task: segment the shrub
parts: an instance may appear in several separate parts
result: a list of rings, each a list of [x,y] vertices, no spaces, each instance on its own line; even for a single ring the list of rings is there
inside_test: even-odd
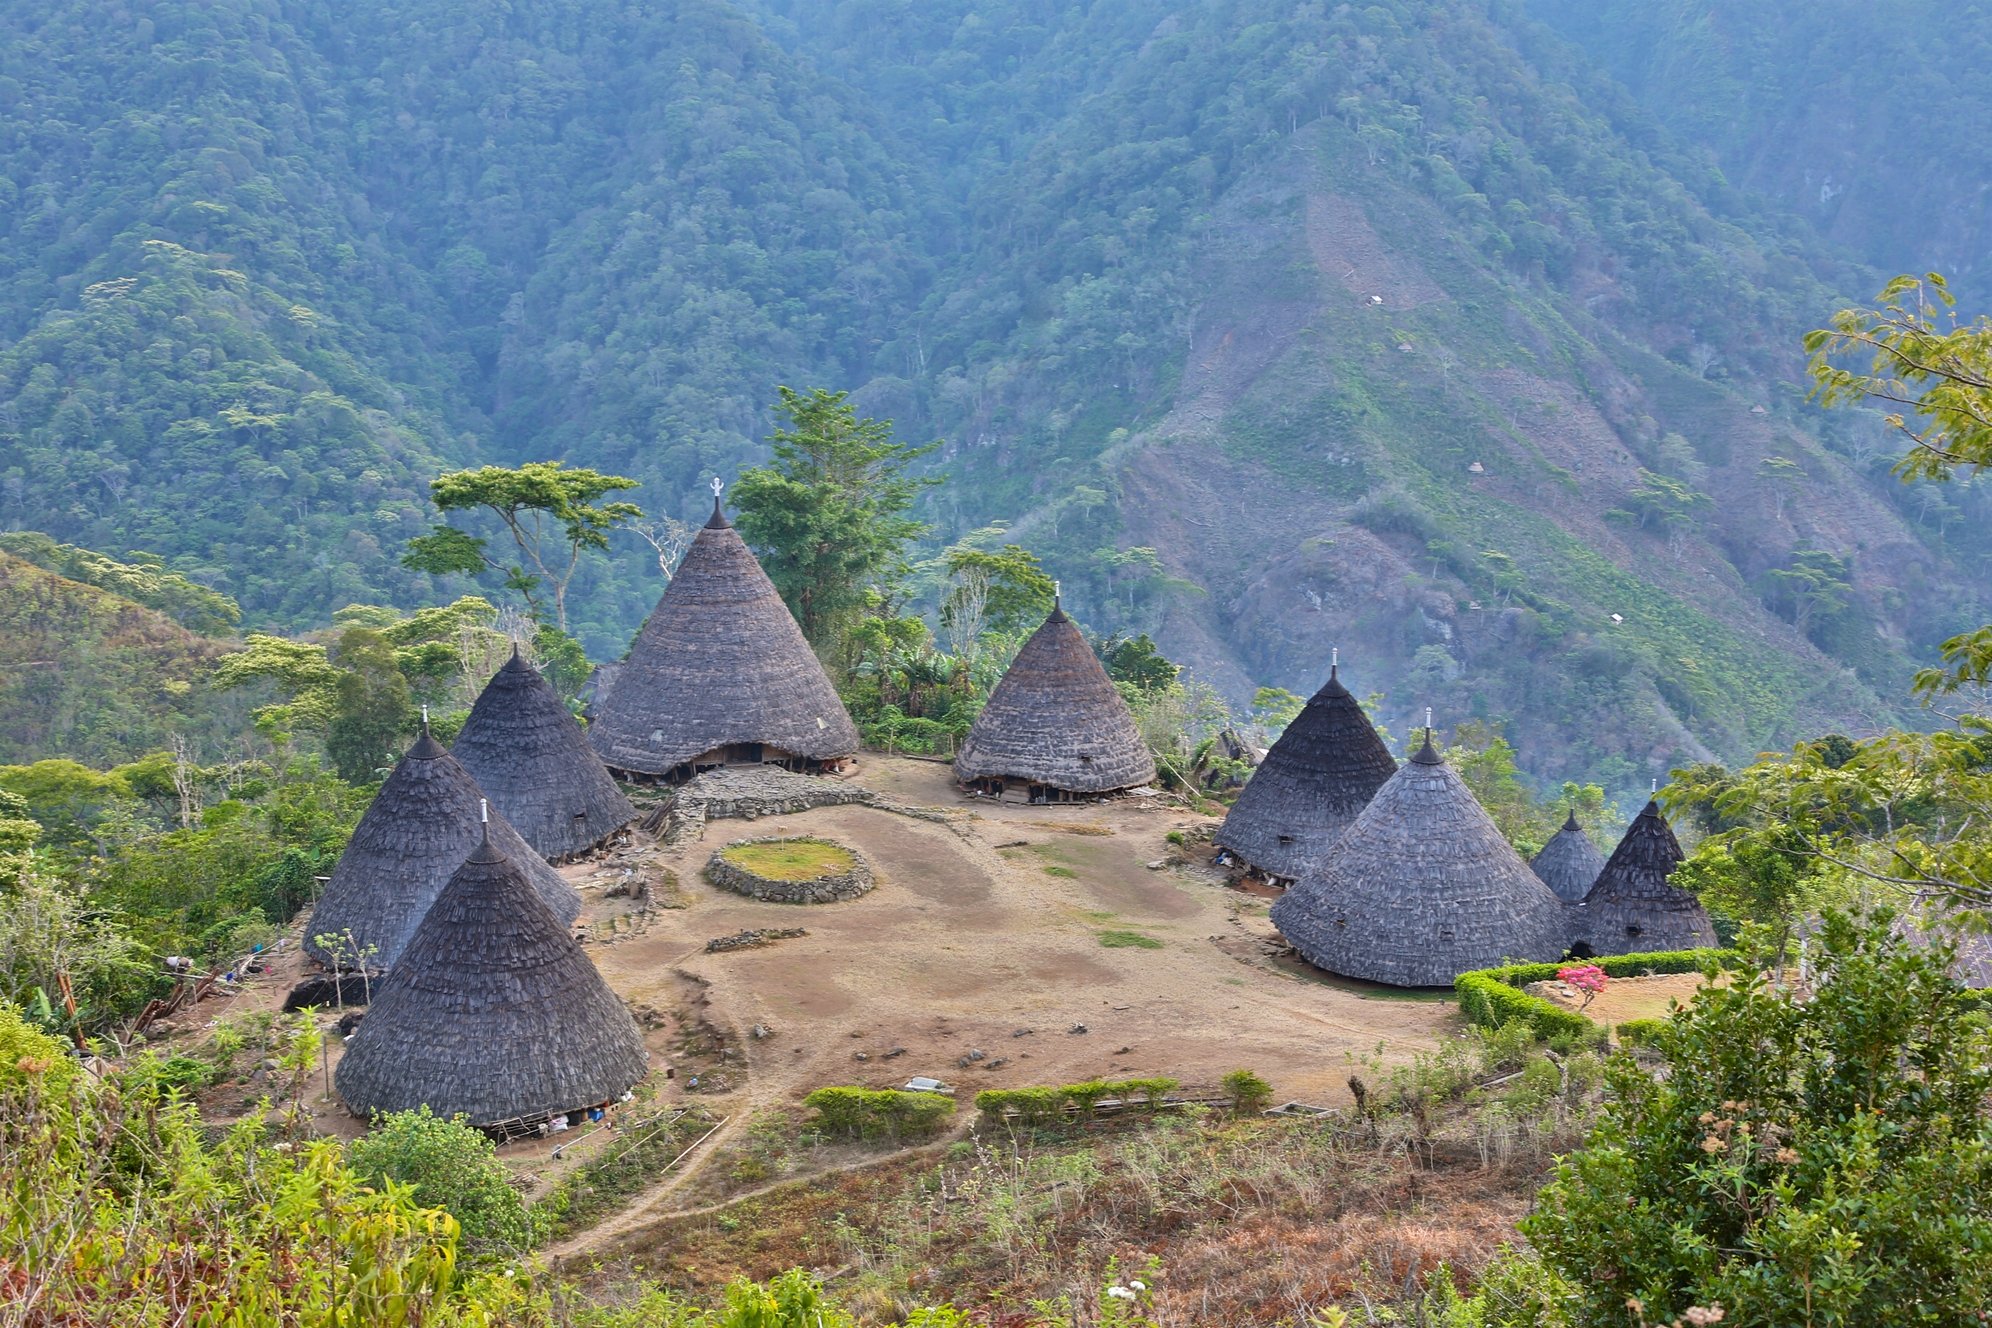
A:
[[[896,1090],[876,1090],[847,1086],[826,1086],[807,1094],[803,1103],[817,1113],[814,1124],[825,1133],[848,1138],[869,1139],[885,1136],[894,1139],[933,1133],[955,1112],[955,1100],[942,1094]]]
[[[1061,1086],[986,1090],[976,1095],[975,1103],[979,1111],[994,1119],[1003,1119],[1013,1110],[1022,1124],[1039,1124],[1063,1118],[1069,1107],[1082,1117],[1091,1115],[1101,1101],[1112,1099],[1131,1107],[1138,1099],[1146,1110],[1155,1111],[1179,1084],[1177,1080],[1166,1076],[1109,1081],[1091,1080]]]
[[[1242,1068],[1231,1071],[1222,1077],[1221,1083],[1226,1093],[1230,1096],[1234,1110],[1240,1114],[1247,1114],[1263,1110],[1272,1099],[1272,1089],[1270,1084],[1251,1070]]]
[[[1624,1021],[1615,1026],[1615,1033],[1620,1046],[1627,1047],[1654,1046],[1662,1030],[1666,1027],[1666,1020],[1654,1018],[1645,1018]]]
[[[525,1250],[537,1239],[536,1223],[489,1138],[468,1125],[462,1116],[446,1119],[435,1115],[427,1107],[377,1116],[370,1133],[346,1146],[349,1169],[377,1187],[387,1179],[414,1185],[414,1200],[424,1207],[444,1207],[458,1220],[467,1245]]]

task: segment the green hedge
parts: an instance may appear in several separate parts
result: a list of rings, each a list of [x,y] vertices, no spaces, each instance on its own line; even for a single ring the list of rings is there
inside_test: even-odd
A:
[[[931,1133],[940,1127],[957,1109],[953,1098],[941,1094],[895,1090],[875,1090],[845,1086],[826,1086],[806,1095],[803,1103],[817,1113],[815,1125],[827,1134],[851,1138],[902,1137]]]
[[[1668,1025],[1666,1020],[1654,1018],[1645,1018],[1625,1021],[1615,1026],[1615,1032],[1620,1045],[1627,1047],[1655,1045],[1659,1034]]]
[[[1737,952],[1718,948],[1674,951],[1660,951],[1556,963],[1519,964],[1463,973],[1455,980],[1455,992],[1462,1015],[1470,1022],[1491,1029],[1518,1020],[1528,1025],[1541,1041],[1564,1036],[1595,1041],[1604,1035],[1602,1028],[1585,1016],[1520,990],[1530,983],[1554,979],[1561,968],[1592,963],[1613,978],[1697,972],[1713,959],[1718,965],[1733,961]]]
[[[977,1094],[975,1101],[977,1108],[986,1115],[1000,1119],[1013,1109],[1024,1123],[1037,1124],[1062,1118],[1068,1108],[1075,1108],[1080,1116],[1090,1116],[1100,1101],[1111,1098],[1129,1102],[1140,1099],[1150,1111],[1161,1105],[1167,1094],[1179,1086],[1177,1080],[1165,1076],[1114,1081],[1093,1080],[1052,1087],[1035,1087],[1007,1090],[986,1090]]]

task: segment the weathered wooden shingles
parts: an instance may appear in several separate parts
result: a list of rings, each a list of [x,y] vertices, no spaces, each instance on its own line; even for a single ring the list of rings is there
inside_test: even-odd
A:
[[[1382,742],[1357,700],[1340,681],[1336,667],[1329,679],[1281,734],[1243,789],[1215,836],[1215,842],[1266,875],[1294,880],[1319,867],[1329,850],[1397,770],[1396,760]]]
[[[1705,910],[1693,894],[1669,883],[1669,877],[1684,859],[1678,841],[1654,801],[1650,801],[1632,823],[1579,908],[1575,934],[1601,956],[1645,951],[1683,949],[1714,945],[1716,933]]]
[[[1605,864],[1605,859],[1578,823],[1572,808],[1564,825],[1537,854],[1530,864],[1537,876],[1566,904],[1581,904],[1597,880]]]
[[[1460,972],[1510,961],[1553,961],[1566,952],[1567,928],[1564,906],[1517,855],[1460,778],[1439,757],[1428,736],[1424,746],[1382,788],[1331,849],[1318,870],[1301,877],[1273,906],[1272,919],[1281,932],[1309,962],[1337,974],[1404,986],[1448,985]]]
[[[698,534],[639,636],[607,696],[599,700],[588,736],[606,767],[628,773],[662,776],[706,753],[732,744],[759,743],[822,762],[853,754],[860,743],[856,729],[809,644],[757,560],[725,518],[716,499],[712,518]]]
[[[1103,793],[1148,784],[1156,775],[1153,759],[1127,706],[1086,640],[1056,604],[1049,617],[1024,645],[970,729],[953,764],[956,777],[964,782],[987,778],[1025,780],[1076,793]]]
[[[647,1063],[641,1032],[560,918],[549,909],[527,878],[537,855],[502,849],[495,833],[481,841],[449,880],[396,964],[375,990],[372,1005],[336,1070],[337,1091],[350,1108],[365,1115],[427,1106],[439,1115],[464,1114],[476,1125],[585,1107],[614,1099],[645,1075]]]
[[[544,678],[515,651],[513,658],[494,675],[476,701],[451,751],[498,811],[540,856],[554,862],[588,851],[633,819],[636,813],[597,757],[582,729]]]
[[[306,945],[313,955],[328,962],[353,962],[354,954],[333,955],[316,944],[318,935],[351,933],[354,948],[377,947],[367,966],[391,968],[453,873],[480,840],[480,804],[484,796],[475,780],[426,728],[385,781],[348,842],[306,927]],[[564,926],[580,913],[580,896],[495,812],[490,836],[503,852],[520,859],[538,896]]]

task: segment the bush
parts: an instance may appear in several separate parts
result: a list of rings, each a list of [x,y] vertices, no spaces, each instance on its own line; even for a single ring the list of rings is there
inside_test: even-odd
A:
[[[1622,1047],[1650,1047],[1656,1045],[1659,1036],[1666,1026],[1666,1020],[1649,1018],[1624,1021],[1615,1026],[1616,1038]]]
[[[1462,1017],[1481,1027],[1494,1028],[1518,1020],[1531,1026],[1539,1040],[1570,1039],[1581,1044],[1602,1041],[1605,1030],[1583,1015],[1520,990],[1530,983],[1555,979],[1562,965],[1556,962],[1512,965],[1463,973],[1455,981],[1455,991]],[[1718,949],[1697,949],[1614,956],[1589,961],[1613,978],[1693,972],[1734,963],[1735,951]]]
[[[870,1139],[884,1136],[896,1139],[933,1133],[953,1114],[957,1106],[952,1098],[938,1093],[891,1090],[874,1090],[848,1086],[829,1086],[815,1090],[804,1098],[804,1104],[816,1112],[815,1125],[826,1134],[850,1138]]]
[[[1232,1071],[1223,1076],[1221,1083],[1227,1094],[1231,1097],[1234,1110],[1240,1114],[1247,1114],[1263,1110],[1271,1101],[1272,1089],[1270,1084],[1251,1070],[1241,1068]]]
[[[447,1119],[435,1115],[425,1106],[417,1110],[378,1115],[369,1134],[346,1146],[349,1169],[377,1186],[387,1179],[414,1185],[414,1200],[422,1206],[445,1208],[458,1220],[466,1243],[473,1248],[499,1248],[518,1251],[531,1247],[538,1235],[537,1225],[489,1138],[469,1126],[462,1116]]]
[[[1008,1090],[986,1090],[976,1095],[975,1103],[979,1111],[993,1119],[1002,1120],[1013,1110],[1021,1123],[1034,1125],[1062,1119],[1069,1109],[1081,1117],[1090,1116],[1100,1102],[1112,1099],[1130,1107],[1138,1100],[1147,1111],[1159,1109],[1169,1093],[1179,1086],[1178,1080],[1164,1076],[1111,1081],[1093,1080],[1052,1087],[1031,1087]]]

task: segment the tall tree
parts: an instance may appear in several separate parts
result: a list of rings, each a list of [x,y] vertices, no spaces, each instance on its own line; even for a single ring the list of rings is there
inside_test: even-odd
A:
[[[559,461],[529,462],[515,469],[491,466],[442,474],[431,483],[431,499],[441,513],[487,510],[501,521],[514,543],[518,560],[509,562],[491,553],[488,541],[445,523],[412,540],[401,564],[412,569],[437,574],[477,575],[490,571],[502,573],[506,587],[519,593],[543,621],[542,595],[551,594],[556,626],[567,631],[566,594],[584,551],[606,549],[610,532],[644,516],[640,507],[627,501],[600,501],[608,494],[638,487],[635,480],[585,469],[567,470]]]
[[[894,439],[891,421],[859,416],[845,393],[815,389],[802,393],[781,386],[776,411],[786,423],[772,434],[773,463],[744,472],[734,490],[735,521],[744,538],[759,550],[765,569],[819,655],[841,664],[844,643],[873,595],[889,609],[907,569],[906,548],[929,527],[907,515],[919,490],[939,480],[908,475],[909,466],[939,445],[912,446]]]
[[[410,718],[410,691],[392,644],[373,629],[354,627],[342,634],[332,661],[340,670],[334,685],[334,703],[325,738],[326,750],[342,778],[356,784],[371,781],[381,767],[394,764],[398,741]]]

